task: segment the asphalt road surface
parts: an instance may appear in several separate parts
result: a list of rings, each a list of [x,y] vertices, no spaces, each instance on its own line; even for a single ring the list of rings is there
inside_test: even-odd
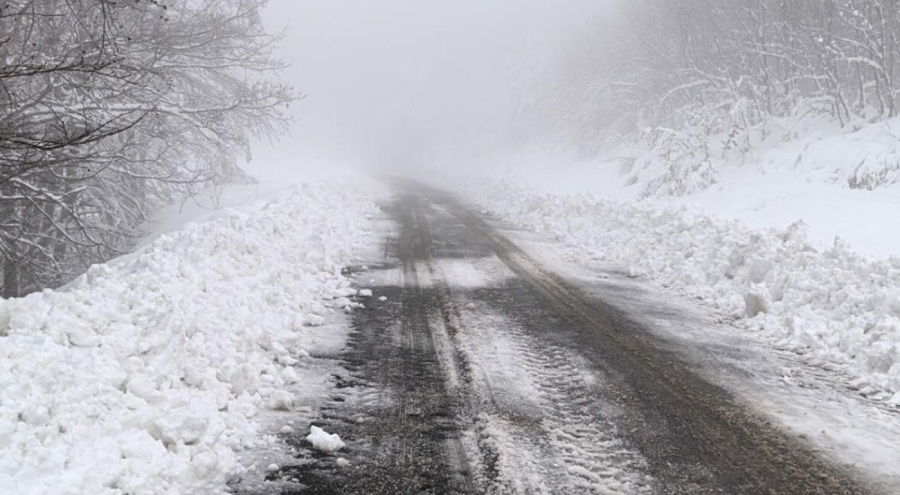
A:
[[[589,494],[742,494],[831,495],[871,493],[851,474],[816,457],[801,441],[784,433],[722,389],[701,378],[666,345],[614,307],[589,296],[523,252],[470,209],[440,191],[405,186],[384,209],[395,227],[386,235],[383,259],[353,276],[376,282],[375,296],[353,314],[354,333],[340,363],[347,372],[334,376],[338,391],[316,424],[342,436],[348,446],[337,454],[314,454],[300,435],[290,440],[301,453],[297,466],[286,467],[270,476],[295,478],[300,484],[269,493],[312,494]],[[351,464],[340,468],[337,457],[343,457]]]

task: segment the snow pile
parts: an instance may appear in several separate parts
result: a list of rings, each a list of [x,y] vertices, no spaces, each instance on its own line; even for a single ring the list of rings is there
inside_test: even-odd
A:
[[[304,326],[323,324],[332,311],[353,306],[348,297],[355,293],[340,271],[357,249],[371,241],[367,217],[375,211],[371,185],[342,182],[299,185],[268,204],[257,204],[242,211],[227,209],[203,222],[161,237],[136,254],[93,268],[63,290],[38,293],[20,299],[0,300],[0,480],[0,492],[12,494],[128,494],[223,493],[227,478],[239,471],[235,451],[252,445],[257,434],[253,418],[260,408],[290,409],[294,398],[282,389],[299,381],[292,366],[306,355]]]
[[[580,262],[608,262],[625,270],[632,276],[646,276],[662,286],[670,287],[711,304],[734,317],[741,328],[763,330],[784,345],[834,362],[852,365],[861,378],[854,384],[865,392],[900,405],[900,258],[877,259],[858,256],[838,238],[829,249],[815,249],[809,241],[805,224],[797,222],[784,229],[752,230],[740,222],[717,219],[691,212],[688,208],[608,201],[589,195],[547,194],[507,183],[487,185],[483,182],[469,189],[471,198],[514,225],[550,235],[565,244],[570,255]]]
[[[334,452],[343,448],[345,444],[337,434],[330,434],[318,427],[314,425],[310,427],[310,433],[305,439],[312,444],[313,448],[323,452],[330,453]]]

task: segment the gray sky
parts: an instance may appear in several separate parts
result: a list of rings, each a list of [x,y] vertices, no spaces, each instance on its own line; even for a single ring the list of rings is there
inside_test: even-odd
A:
[[[287,30],[280,54],[293,65],[282,76],[307,97],[290,109],[296,119],[291,135],[274,144],[258,143],[254,148],[253,172],[269,175],[276,170],[347,165],[369,167],[414,167],[436,149],[472,145],[502,135],[518,102],[524,77],[537,65],[535,54],[545,54],[562,37],[599,8],[603,0],[455,0],[271,0],[263,16],[269,31]]]

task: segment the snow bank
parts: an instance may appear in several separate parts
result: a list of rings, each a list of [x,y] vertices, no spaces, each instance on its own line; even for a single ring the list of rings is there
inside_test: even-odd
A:
[[[741,222],[715,219],[678,207],[608,201],[585,195],[548,194],[508,183],[482,184],[469,188],[469,195],[480,204],[514,225],[552,236],[566,245],[568,252],[579,262],[601,261],[615,264],[634,276],[643,276],[706,302],[734,317],[738,328],[762,330],[783,345],[832,361],[851,365],[861,378],[855,384],[864,392],[900,404],[900,258],[877,259],[858,256],[839,239],[828,249],[814,249],[808,239],[805,225],[800,221],[782,230],[751,230]]]
[[[257,434],[253,418],[259,408],[291,408],[293,398],[282,389],[298,381],[292,365],[305,354],[305,326],[322,324],[334,308],[348,308],[349,280],[341,275],[341,267],[350,262],[354,251],[370,241],[367,217],[375,210],[370,185],[342,183],[297,185],[274,201],[243,210],[227,209],[209,219],[161,237],[136,254],[96,267],[61,291],[47,291],[19,299],[0,300],[0,480],[0,494],[154,494],[223,493],[227,478],[240,471],[235,452],[252,444]]]

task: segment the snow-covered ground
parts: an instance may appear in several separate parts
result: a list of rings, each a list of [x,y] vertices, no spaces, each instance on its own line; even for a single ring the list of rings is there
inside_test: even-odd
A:
[[[758,159],[717,168],[712,186],[682,196],[646,195],[647,186],[669,172],[649,165],[642,169],[636,161],[613,158],[589,160],[530,154],[481,158],[480,170],[502,170],[501,174],[456,182],[457,188],[485,209],[518,226],[547,235],[563,243],[569,258],[586,263],[599,261],[711,305],[739,331],[765,334],[771,342],[843,366],[857,379],[854,385],[866,395],[900,408],[900,184],[895,182],[898,140],[891,131],[899,122],[888,122],[847,134],[811,134],[804,138],[755,151]],[[853,178],[869,177],[873,190],[850,187]]]
[[[294,186],[249,202],[243,200],[255,185],[209,197],[219,203],[238,205],[213,211],[189,206],[173,217],[138,252],[93,268],[64,288],[0,302],[0,480],[0,493],[21,495],[56,494],[130,494],[223,493],[228,479],[244,470],[238,455],[262,440],[259,411],[290,409],[319,389],[304,386],[303,361],[330,329],[340,337],[340,316],[354,305],[350,298],[357,292],[340,270],[354,261],[356,254],[375,242],[370,224],[379,187],[362,179],[333,178]]]
[[[227,189],[170,210],[136,253],[94,268],[66,287],[0,303],[0,493],[151,494],[223,492],[227,480],[247,469],[246,457],[260,471],[274,459],[252,455],[268,434],[289,427],[267,412],[312,405],[312,395],[324,393],[321,364],[303,365],[319,349],[339,347],[345,335],[340,318],[358,292],[340,270],[377,242],[369,224],[380,187],[362,179],[327,177],[291,187],[249,186]],[[494,172],[455,186],[495,216],[559,242],[569,262],[615,270],[706,304],[733,331],[762,338],[777,349],[793,351],[848,376],[847,386],[881,408],[900,408],[900,200],[894,121],[851,134],[813,135],[756,152],[755,159],[716,168],[712,184],[678,197],[645,194],[649,185],[668,174],[654,161],[588,160],[533,154],[485,159],[479,168]],[[464,278],[472,267],[453,265],[445,269]]]
[[[578,270],[568,272],[577,279],[598,272],[618,282],[598,297],[616,301],[620,285],[632,283],[644,294],[657,294],[637,303],[622,295],[624,308],[643,321],[659,307],[677,306],[710,315],[703,324],[685,324],[664,311],[647,325],[686,343],[685,349],[706,349],[695,357],[712,378],[840,462],[857,465],[879,482],[895,490],[900,478],[896,465],[896,431],[900,410],[900,188],[897,171],[900,119],[848,133],[820,130],[757,148],[740,162],[722,162],[710,170],[710,184],[674,184],[693,180],[634,150],[614,149],[590,159],[557,150],[481,156],[465,165],[468,177],[436,173],[428,180],[454,189],[503,222],[540,235],[549,244],[536,251],[542,260],[550,252]],[[718,355],[730,346],[746,351],[740,355]],[[725,363],[743,371],[721,372]],[[659,191],[683,191],[681,195],[663,194]]]

